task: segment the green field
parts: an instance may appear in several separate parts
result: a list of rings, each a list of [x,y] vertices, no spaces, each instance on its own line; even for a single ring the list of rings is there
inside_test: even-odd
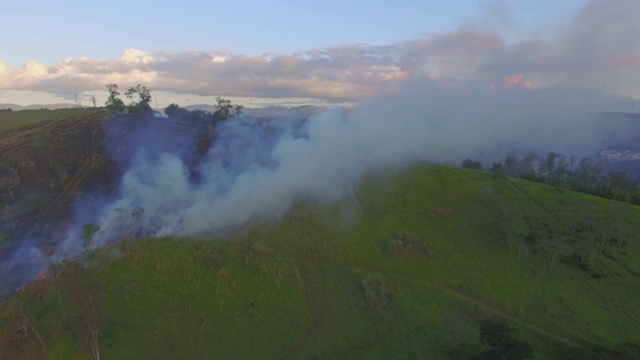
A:
[[[83,260],[60,266],[59,282],[48,280],[35,282],[1,305],[0,314],[0,359],[43,358],[45,346],[50,359],[91,359],[90,328],[99,330],[99,348],[103,359],[346,359],[433,359],[472,358],[491,347],[481,339],[480,328],[493,318],[511,326],[513,339],[530,344],[535,359],[632,359],[640,355],[638,325],[640,321],[640,208],[517,179],[497,179],[488,173],[439,165],[418,165],[399,172],[369,175],[351,197],[335,204],[298,203],[283,219],[260,222],[228,235],[204,235],[189,239],[153,238],[134,241],[127,256],[122,244],[99,250]]]
[[[67,117],[76,117],[87,112],[76,110],[54,110],[43,109],[39,110],[26,110],[6,112],[0,112],[0,135],[4,135],[9,132],[29,126],[38,125],[48,121],[61,119]]]

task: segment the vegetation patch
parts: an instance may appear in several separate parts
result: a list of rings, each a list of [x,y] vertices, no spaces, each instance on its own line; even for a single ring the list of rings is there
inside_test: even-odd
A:
[[[361,306],[367,310],[376,311],[381,311],[386,309],[392,305],[394,298],[394,292],[392,284],[379,275],[367,273],[362,274],[358,274],[358,286],[362,296]]]
[[[427,258],[429,255],[429,250],[427,244],[416,235],[404,232],[398,232],[380,241],[383,254],[397,258]]]

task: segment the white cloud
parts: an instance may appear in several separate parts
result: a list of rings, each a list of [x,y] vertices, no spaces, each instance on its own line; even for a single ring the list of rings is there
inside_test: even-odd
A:
[[[154,62],[154,57],[149,53],[141,50],[135,49],[127,49],[120,58],[123,62],[128,63],[135,63],[148,64]]]

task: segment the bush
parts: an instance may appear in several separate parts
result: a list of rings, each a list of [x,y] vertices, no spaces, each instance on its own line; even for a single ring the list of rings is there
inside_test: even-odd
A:
[[[472,160],[471,158],[467,158],[461,162],[463,163],[461,164],[463,168],[478,170],[482,170],[482,164],[481,162],[476,160]]]
[[[506,167],[501,163],[493,163],[491,168],[490,169],[490,170],[494,175],[495,178],[500,179],[506,179],[507,175],[508,175]]]
[[[376,276],[369,274],[360,275],[359,287],[362,293],[364,299],[363,300],[362,305],[366,310],[379,311],[387,308],[392,304],[394,297],[394,293],[391,284]]]
[[[531,347],[528,343],[515,339],[512,335],[513,329],[504,321],[494,318],[490,318],[482,322],[480,328],[480,337],[482,342],[491,348],[484,351],[474,358],[480,360],[498,359],[513,360],[519,360],[533,357],[533,351]]]

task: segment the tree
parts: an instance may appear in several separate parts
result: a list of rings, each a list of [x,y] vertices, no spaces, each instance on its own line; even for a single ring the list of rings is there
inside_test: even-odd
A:
[[[604,169],[604,164],[599,162],[595,162],[588,158],[582,158],[578,164],[577,168],[574,172],[574,176],[576,183],[577,181],[578,190],[585,191],[593,190],[596,186],[601,176]]]
[[[557,267],[558,263],[567,257],[571,255],[572,251],[572,247],[562,240],[554,237],[549,239],[545,241],[541,244],[541,249],[548,253],[549,259],[549,267],[553,270]]]
[[[518,160],[516,156],[512,155],[508,155],[504,162],[504,165],[506,169],[509,176],[513,176],[516,177],[520,176],[521,172],[520,165]]]
[[[457,309],[445,315],[444,322],[447,338],[447,339],[452,347],[452,354],[454,358],[465,358],[471,350],[473,344],[478,342],[479,334],[479,330],[478,325],[473,317],[468,314],[463,310]]]
[[[17,189],[20,185],[20,180],[15,169],[11,168],[12,173],[11,175],[0,178],[0,188],[5,189],[9,194],[12,199],[14,198],[14,190]]]
[[[59,265],[54,262],[51,257],[55,252],[55,248],[48,246],[42,247],[42,249],[48,260],[50,265],[50,269],[52,270],[53,274],[53,283],[55,286],[55,291],[58,298],[62,316],[63,316],[63,322],[66,323],[67,319],[63,301],[61,289],[61,281],[59,271]],[[65,259],[61,262],[64,263]]]
[[[150,109],[150,105],[149,105],[152,99],[152,97],[150,93],[150,90],[144,86],[141,86],[139,83],[136,87],[138,93],[139,99],[139,103],[140,105],[144,105]]]
[[[543,174],[544,175],[550,176],[554,174],[554,171],[556,167],[556,163],[557,159],[562,156],[559,154],[554,152],[550,152],[545,159],[542,160],[541,166]]]
[[[97,101],[95,96],[91,95],[90,98],[90,99],[92,103],[94,108],[96,108],[96,101]]]
[[[61,272],[61,273],[68,287],[68,293],[71,307],[70,305],[69,310],[73,313],[69,315],[70,322],[70,329],[80,338],[81,338],[91,351],[93,358],[97,360],[101,359],[99,340],[102,335],[101,331],[107,319],[107,310],[101,300],[103,291],[102,284],[92,275],[92,270],[82,267],[78,261],[67,262]]]
[[[93,237],[97,231],[99,231],[101,227],[93,224],[88,223],[88,224],[83,225],[82,230],[81,238],[83,246],[84,253],[88,253],[92,251],[95,247],[94,240],[93,242]]]
[[[121,208],[114,209],[118,216],[119,227],[119,231],[125,243],[127,256],[130,252],[129,247],[129,240],[132,239],[143,217],[144,213],[144,208],[139,206],[132,209],[129,217],[125,215],[125,209]]]
[[[465,158],[467,159],[463,160],[461,164],[463,168],[479,170],[483,169],[482,168],[482,164],[481,162],[476,160],[472,160],[471,158]]]
[[[178,104],[174,103],[173,103],[169,105],[164,109],[164,113],[168,116],[174,118],[182,118],[184,115],[189,113],[187,109],[181,108]]]
[[[525,238],[521,236],[513,236],[513,234],[510,238],[510,252],[513,256],[514,252],[517,256],[518,260],[522,259],[526,259],[529,253],[529,244]]]
[[[5,301],[0,307],[0,328],[4,331],[0,331],[0,359],[49,359],[48,352],[43,338],[37,330],[36,324],[33,320],[34,316],[29,314],[25,308],[27,300],[15,302]],[[33,302],[32,298],[29,303]]]
[[[538,160],[538,155],[532,152],[528,154],[520,161],[520,167],[519,165],[521,175],[526,174],[535,174],[536,172],[536,166],[539,159]]]
[[[125,93],[125,95],[130,101],[128,108],[130,113],[137,113],[151,111],[150,104],[152,97],[148,88],[139,84],[134,87],[130,87]]]
[[[28,338],[32,335],[36,337],[38,341],[42,348],[45,358],[45,359],[49,359],[48,352],[43,340],[36,328],[34,324],[28,316],[22,307],[17,306],[15,313],[17,320],[17,327],[16,332],[23,335]]]
[[[242,105],[233,105],[230,100],[220,97],[216,97],[216,103],[215,107],[216,109],[214,113],[214,121],[216,122],[223,121],[230,117],[237,116],[241,115],[243,107]]]
[[[478,356],[474,357],[476,359],[488,359],[494,360],[498,359],[505,360],[519,360],[533,357],[533,351],[531,347],[528,343],[515,339],[512,335],[513,329],[505,322],[495,318],[491,318],[482,322],[480,328],[480,340],[491,348],[486,350]]]
[[[178,118],[186,121],[190,121],[207,125],[215,125],[220,122],[232,117],[241,115],[244,107],[241,105],[233,105],[230,100],[229,100],[218,97],[216,99],[216,105],[214,105],[214,111],[207,111],[200,109],[195,109],[191,111],[181,107],[177,104],[173,103],[166,107],[164,111],[167,116],[174,118]],[[144,99],[151,99],[150,95],[145,95]]]
[[[114,112],[122,112],[125,108],[124,102],[119,98],[120,94],[118,90],[118,86],[112,83],[110,84],[106,84],[109,94],[108,98],[105,104],[105,106],[109,111]]]
[[[491,168],[490,169],[496,179],[506,179],[507,177],[507,170],[505,166],[501,163],[493,163]]]

